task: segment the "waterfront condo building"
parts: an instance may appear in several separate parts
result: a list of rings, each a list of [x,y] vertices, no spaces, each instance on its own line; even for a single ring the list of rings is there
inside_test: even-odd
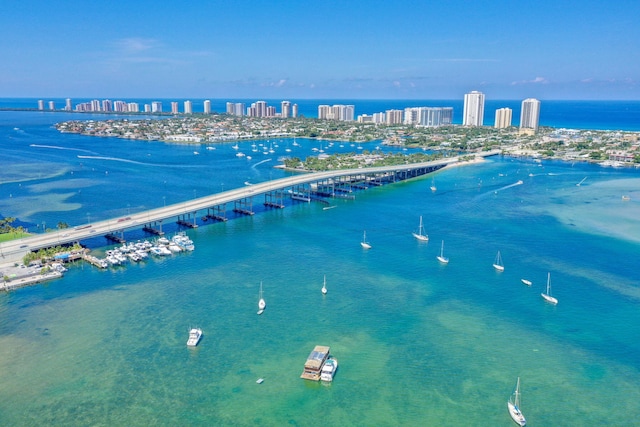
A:
[[[72,102],[70,98],[67,98],[65,101],[65,110],[68,111],[72,111]]]
[[[172,101],[170,105],[171,107],[171,113],[174,114],[178,114],[179,112],[179,107],[178,102],[174,101]]]
[[[297,104],[293,104],[292,109],[292,116],[293,118],[297,118],[298,116],[298,106]]]
[[[494,127],[497,129],[502,129],[510,127],[512,122],[512,110],[509,108],[501,108],[496,110],[495,117],[495,122]]]
[[[440,126],[451,125],[453,120],[453,107],[410,107],[404,109],[404,125],[412,125],[428,127],[436,127]]]
[[[403,118],[403,111],[401,110],[387,110],[385,113],[386,123],[387,125],[402,124]]]
[[[203,110],[204,114],[211,114],[211,101],[209,100],[205,100]]]
[[[540,101],[533,98],[529,98],[522,101],[521,111],[520,126],[521,132],[527,132],[527,130],[532,131],[533,133],[537,132],[539,121],[540,105]]]
[[[151,105],[151,112],[154,113],[161,113],[162,111],[162,102],[157,101],[153,101]]]
[[[484,106],[484,94],[477,91],[473,91],[464,95],[463,126],[483,126]]]
[[[350,121],[354,121],[355,117],[355,105],[335,105],[331,106],[327,105],[318,105],[318,118],[326,120]]]
[[[281,104],[281,117],[283,118],[287,118],[291,117],[291,105],[290,101],[282,101]]]
[[[44,110],[44,100],[38,100],[38,110]]]
[[[193,113],[192,102],[189,100],[188,100],[184,102],[184,113],[187,114],[191,114]]]
[[[48,102],[49,108],[49,110],[55,110],[55,105],[54,101],[50,101]]]

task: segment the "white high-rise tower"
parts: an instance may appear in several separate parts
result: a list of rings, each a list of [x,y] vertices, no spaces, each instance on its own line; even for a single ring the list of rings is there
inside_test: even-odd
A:
[[[465,126],[483,126],[484,106],[484,94],[477,91],[473,91],[464,95],[464,101],[463,124]]]
[[[540,101],[536,99],[532,98],[528,98],[523,101],[521,108],[520,129],[531,129],[535,132],[537,132],[539,121],[540,105]]]

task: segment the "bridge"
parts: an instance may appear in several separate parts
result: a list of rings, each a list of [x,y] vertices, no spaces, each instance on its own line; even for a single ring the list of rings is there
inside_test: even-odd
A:
[[[234,203],[234,211],[238,213],[252,215],[253,197],[264,195],[266,206],[283,207],[282,201],[284,197],[307,201],[311,200],[312,195],[319,198],[326,197],[334,197],[350,193],[355,189],[366,188],[419,177],[460,161],[459,156],[434,161],[410,164],[306,173],[255,184],[129,215],[129,216],[98,221],[92,223],[12,240],[0,244],[0,264],[19,262],[30,251],[77,242],[102,235],[118,241],[117,233],[123,233],[127,229],[141,228],[151,233],[162,234],[162,222],[175,217],[180,225],[190,227],[197,227],[197,212],[207,210],[206,216],[215,220],[226,220],[226,204]],[[487,157],[500,153],[496,150],[476,154],[477,157]]]

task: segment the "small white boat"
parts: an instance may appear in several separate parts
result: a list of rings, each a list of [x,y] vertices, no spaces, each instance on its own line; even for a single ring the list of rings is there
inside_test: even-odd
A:
[[[622,198],[623,201],[629,201],[630,199],[630,197],[625,195],[623,195]]]
[[[322,294],[327,294],[326,281],[326,274],[324,277],[323,286],[321,290]]]
[[[548,302],[554,305],[558,303],[557,299],[551,296],[550,275],[550,273],[548,273],[548,277],[546,289],[546,292],[542,293],[541,294],[542,297]]]
[[[257,385],[258,384],[262,384],[264,382],[264,378],[260,378],[256,380]]]
[[[495,259],[493,265],[494,269],[495,269],[500,272],[504,271],[504,266],[501,257],[500,251],[498,251]]]
[[[194,151],[193,154],[195,155],[199,155],[199,152],[198,151]]]
[[[239,146],[236,142],[236,144],[232,146],[232,149],[237,150],[239,149]]]
[[[198,345],[199,342],[202,336],[202,330],[198,328],[193,328],[190,330],[189,337],[187,342],[187,346],[193,347]]]
[[[533,283],[529,280],[525,279],[521,279],[522,283],[528,286],[531,286],[532,284]]]
[[[257,313],[259,315],[263,313],[265,308],[266,308],[266,303],[263,297],[263,294],[262,283],[261,281],[260,286],[259,298],[258,307],[259,309]]]
[[[320,380],[322,381],[331,382],[337,370],[338,366],[338,360],[330,356],[325,362],[321,369]]]
[[[514,422],[520,426],[526,426],[526,420],[520,409],[520,381],[519,376],[514,391],[507,402],[509,413]]]
[[[450,258],[444,257],[443,252],[444,244],[444,240],[442,240],[440,255],[437,256],[437,260],[442,263],[444,264],[448,264]]]
[[[436,180],[432,179],[432,183],[430,187],[430,190],[433,192],[437,191],[437,187],[435,185],[435,181]]]
[[[362,248],[366,249],[370,249],[372,246],[367,242],[366,237],[366,231],[364,231],[363,238],[362,242],[360,243],[362,247]]]
[[[420,216],[418,232],[413,232],[412,234],[417,240],[422,241],[428,241],[428,235],[425,234],[424,229],[422,216]]]

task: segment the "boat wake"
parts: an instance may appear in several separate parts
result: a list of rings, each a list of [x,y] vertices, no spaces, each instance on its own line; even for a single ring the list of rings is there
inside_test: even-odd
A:
[[[93,154],[97,154],[95,152],[88,150],[82,149],[72,148],[57,146],[46,145],[34,144],[30,144],[30,147],[43,148],[53,149],[71,151],[76,151],[89,153]]]
[[[121,162],[134,164],[146,166],[161,167],[186,168],[201,168],[206,166],[200,165],[188,165],[182,164],[178,165],[174,164],[159,164],[149,163],[132,160],[112,157],[102,156],[96,156],[78,155],[77,157],[81,159],[103,160]]]
[[[266,159],[261,161],[256,163],[257,164],[252,165],[252,168],[255,169],[256,167],[257,166],[264,163],[269,162],[273,159]]]
[[[496,190],[494,190],[494,194],[496,194],[500,191],[502,191],[515,186],[522,185],[524,181],[520,180],[515,183],[502,187]]]

